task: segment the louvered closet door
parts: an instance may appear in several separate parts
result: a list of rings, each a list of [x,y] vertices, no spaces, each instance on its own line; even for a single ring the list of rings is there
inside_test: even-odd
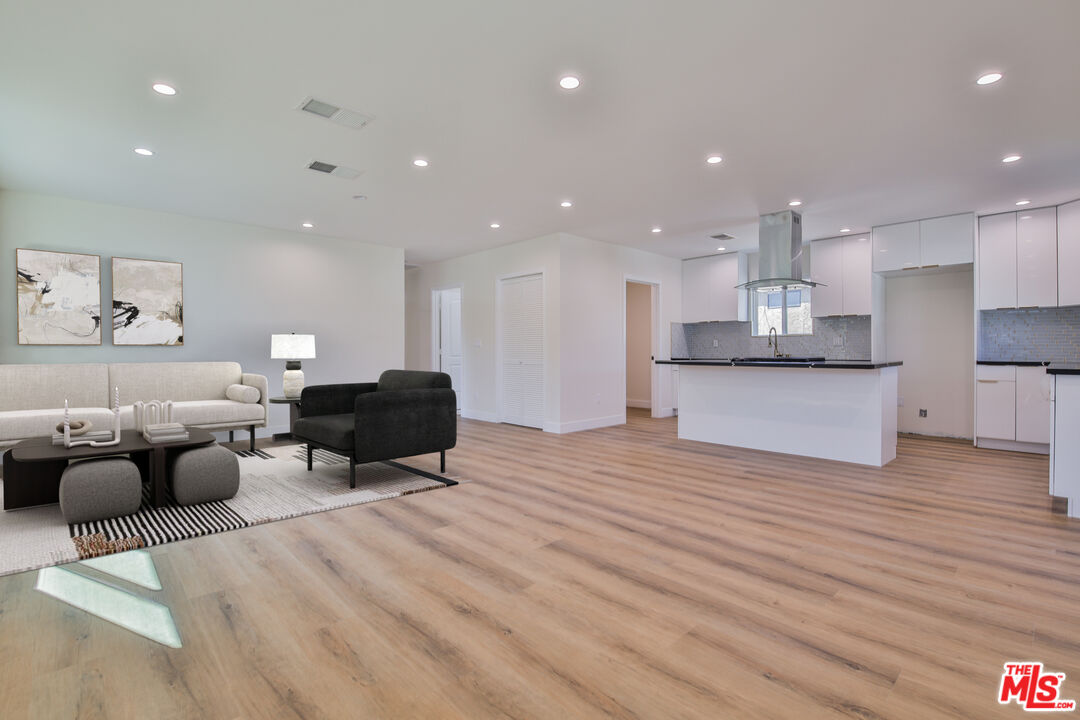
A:
[[[544,413],[543,360],[543,283],[541,274],[501,280],[501,311],[502,399],[501,420],[508,423],[538,428],[542,428]]]

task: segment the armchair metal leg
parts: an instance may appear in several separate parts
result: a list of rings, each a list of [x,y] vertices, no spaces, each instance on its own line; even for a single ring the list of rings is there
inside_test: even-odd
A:
[[[445,474],[446,462],[446,455],[445,450],[440,451],[440,472]]]
[[[230,443],[234,442],[234,431],[230,430],[228,434],[229,434],[229,441]]]
[[[250,440],[249,447],[250,451],[255,451],[255,426],[251,425],[249,428]]]
[[[356,462],[354,458],[350,457],[349,462],[349,472],[350,488],[354,489],[356,486],[355,472],[356,468]]]
[[[312,445],[308,444],[307,447],[307,470],[310,471],[312,470],[313,454],[313,450]]]

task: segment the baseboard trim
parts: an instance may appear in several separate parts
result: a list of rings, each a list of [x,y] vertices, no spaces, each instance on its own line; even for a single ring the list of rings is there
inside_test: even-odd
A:
[[[980,437],[976,439],[976,446],[980,448],[998,450],[1021,452],[1036,454],[1049,455],[1049,444],[1034,443],[985,438]]]
[[[544,431],[559,434],[564,434],[624,424],[625,422],[625,415],[622,414],[561,423],[551,422],[552,423],[545,422],[544,427]]]
[[[651,401],[645,400],[637,400],[627,399],[626,404],[627,408],[651,409]]]
[[[466,409],[462,408],[460,411],[460,415],[464,418],[494,423],[499,423],[500,421],[497,414],[493,412],[481,411]]]
[[[655,416],[661,418],[677,416],[677,412],[676,408],[668,407],[661,407],[659,413]]]

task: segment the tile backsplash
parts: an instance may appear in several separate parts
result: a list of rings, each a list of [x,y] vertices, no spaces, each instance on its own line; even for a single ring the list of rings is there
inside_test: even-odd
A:
[[[750,322],[730,322],[672,323],[671,357],[701,359],[768,356],[772,353],[766,337],[752,337]],[[871,316],[822,317],[813,319],[813,334],[782,336],[779,342],[782,353],[794,356],[825,357],[831,360],[871,360]]]
[[[981,311],[979,315],[979,340],[978,359],[990,361],[1031,361],[1080,362],[1080,306],[1010,310],[993,310]]]

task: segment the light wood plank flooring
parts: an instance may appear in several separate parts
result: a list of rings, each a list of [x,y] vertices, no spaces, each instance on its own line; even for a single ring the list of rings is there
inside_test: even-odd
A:
[[[902,437],[897,461],[882,470],[678,441],[675,423],[631,410],[629,425],[563,436],[462,420],[459,448],[449,454],[450,469],[473,481],[456,487],[165,546],[152,550],[166,590],[155,595],[172,608],[184,642],[183,650],[169,650],[33,592],[34,573],[0,579],[0,718],[465,718],[1021,718],[1020,708],[995,702],[1002,662],[1035,659],[1068,674],[1064,696],[1080,698],[1080,523],[1050,512],[1044,457],[973,449],[969,443]],[[436,456],[415,461],[434,469]]]

